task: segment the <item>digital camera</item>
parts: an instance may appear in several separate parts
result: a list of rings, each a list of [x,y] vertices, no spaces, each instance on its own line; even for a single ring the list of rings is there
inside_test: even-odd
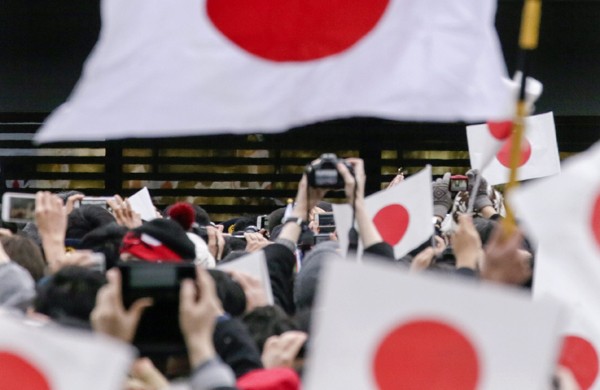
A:
[[[305,172],[306,172],[309,186],[315,188],[339,189],[344,187],[345,183],[343,178],[337,168],[337,164],[341,162],[346,166],[353,176],[354,172],[352,166],[343,160],[338,158],[335,154],[329,153],[322,154],[317,162],[307,165]]]

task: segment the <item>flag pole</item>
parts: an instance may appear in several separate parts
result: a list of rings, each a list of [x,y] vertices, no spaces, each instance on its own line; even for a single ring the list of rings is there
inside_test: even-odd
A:
[[[530,58],[529,54],[537,48],[538,44],[542,0],[525,0],[522,13],[519,41],[519,59],[522,75],[514,122],[511,148],[510,151],[510,168],[509,181],[505,189],[505,193],[507,194],[518,186],[517,175],[521,151],[521,146],[525,129],[525,118],[528,114],[528,108],[526,104],[526,83]],[[504,229],[507,234],[511,234],[516,227],[514,213],[507,201],[505,204],[507,213],[504,222]]]

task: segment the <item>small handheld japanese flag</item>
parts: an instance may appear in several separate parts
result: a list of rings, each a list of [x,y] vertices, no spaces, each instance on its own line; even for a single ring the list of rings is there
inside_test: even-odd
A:
[[[435,389],[470,390],[547,389],[551,379],[560,340],[558,336],[560,308],[555,302],[533,302],[526,296],[517,291],[486,285],[469,284],[459,281],[419,275],[409,275],[387,265],[375,262],[356,263],[343,261],[329,261],[318,292],[318,315],[314,324],[311,356],[307,370],[306,389],[349,389],[412,390]]]
[[[133,350],[126,345],[98,335],[91,335],[59,328],[42,328],[26,325],[19,320],[0,315],[0,385],[0,389],[7,390],[33,389],[38,390],[112,390],[121,389],[134,356]]]
[[[489,184],[494,185],[508,182],[510,168],[510,153],[512,138],[511,134],[512,128],[508,123],[492,123],[467,126],[467,135],[471,167],[482,171]],[[560,173],[560,161],[553,116],[552,112],[528,117],[525,120],[526,129],[522,145],[518,173],[518,180],[523,180],[548,176]]]
[[[398,184],[388,189],[380,191],[365,198],[365,205],[368,213],[385,242],[391,245],[394,249],[394,257],[399,258],[424,242],[433,234],[433,226],[432,222],[433,208],[431,181],[431,166],[426,166],[423,170]],[[334,205],[333,209],[337,232],[341,248],[348,248],[348,235],[352,221],[352,210],[350,205]]]
[[[255,252],[232,261],[221,263],[217,267],[218,269],[224,271],[238,271],[243,272],[259,280],[267,296],[268,304],[273,305],[273,297],[271,283],[265,256],[264,251],[257,251]]]
[[[588,151],[568,160],[561,175],[531,183],[514,191],[509,200],[528,231],[539,243],[534,279],[534,295],[539,296],[552,295],[568,304],[573,313],[565,331],[566,341],[562,361],[572,369],[582,388],[600,389],[599,370],[600,336],[600,176],[600,142]]]

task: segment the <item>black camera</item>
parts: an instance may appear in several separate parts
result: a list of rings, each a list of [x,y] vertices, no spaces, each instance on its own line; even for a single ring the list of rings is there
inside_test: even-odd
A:
[[[318,162],[307,165],[305,172],[306,172],[309,186],[315,188],[320,188],[339,189],[344,187],[345,183],[343,178],[337,168],[337,164],[341,162],[346,166],[353,176],[354,172],[352,166],[332,153],[321,154]]]
[[[142,354],[160,354],[181,353],[186,351],[184,341],[179,328],[179,300],[180,284],[183,279],[196,279],[196,266],[192,263],[180,264],[168,263],[126,262],[117,264],[122,276],[122,293],[124,306],[129,307],[135,300],[145,297],[153,298],[154,304],[145,310],[139,323],[133,343],[139,349]]]

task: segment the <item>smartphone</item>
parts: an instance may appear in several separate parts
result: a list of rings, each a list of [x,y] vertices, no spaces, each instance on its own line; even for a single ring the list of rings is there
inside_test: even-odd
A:
[[[263,229],[267,229],[268,221],[268,215],[261,215],[257,217],[256,227],[257,226],[259,230]]]
[[[331,240],[331,237],[329,233],[320,234],[322,233],[318,234],[315,234],[314,237],[314,245],[317,245],[318,243]]]
[[[449,188],[450,192],[460,192],[467,191],[468,189],[468,178],[467,176],[459,175],[453,175],[450,179]]]
[[[149,297],[153,299],[153,305],[144,311],[136,332],[133,343],[142,354],[161,355],[184,353],[186,349],[179,325],[179,304],[180,284],[185,279],[196,280],[196,266],[192,263],[170,263],[122,262],[117,265],[121,272],[123,305],[128,308],[135,301],[140,298]]]
[[[91,254],[92,265],[89,268],[92,270],[104,273],[106,272],[106,259],[104,254],[102,253],[95,252]]]
[[[319,213],[315,215],[315,221],[317,224],[319,229],[319,233],[330,233],[336,230],[334,216],[333,212],[327,212],[325,213]]]
[[[35,194],[7,192],[2,195],[2,220],[6,222],[13,222],[22,223],[33,222],[35,219]]]
[[[85,205],[90,205],[99,206],[103,208],[108,210],[109,208],[107,201],[115,199],[112,197],[85,197],[80,201],[78,206]]]

